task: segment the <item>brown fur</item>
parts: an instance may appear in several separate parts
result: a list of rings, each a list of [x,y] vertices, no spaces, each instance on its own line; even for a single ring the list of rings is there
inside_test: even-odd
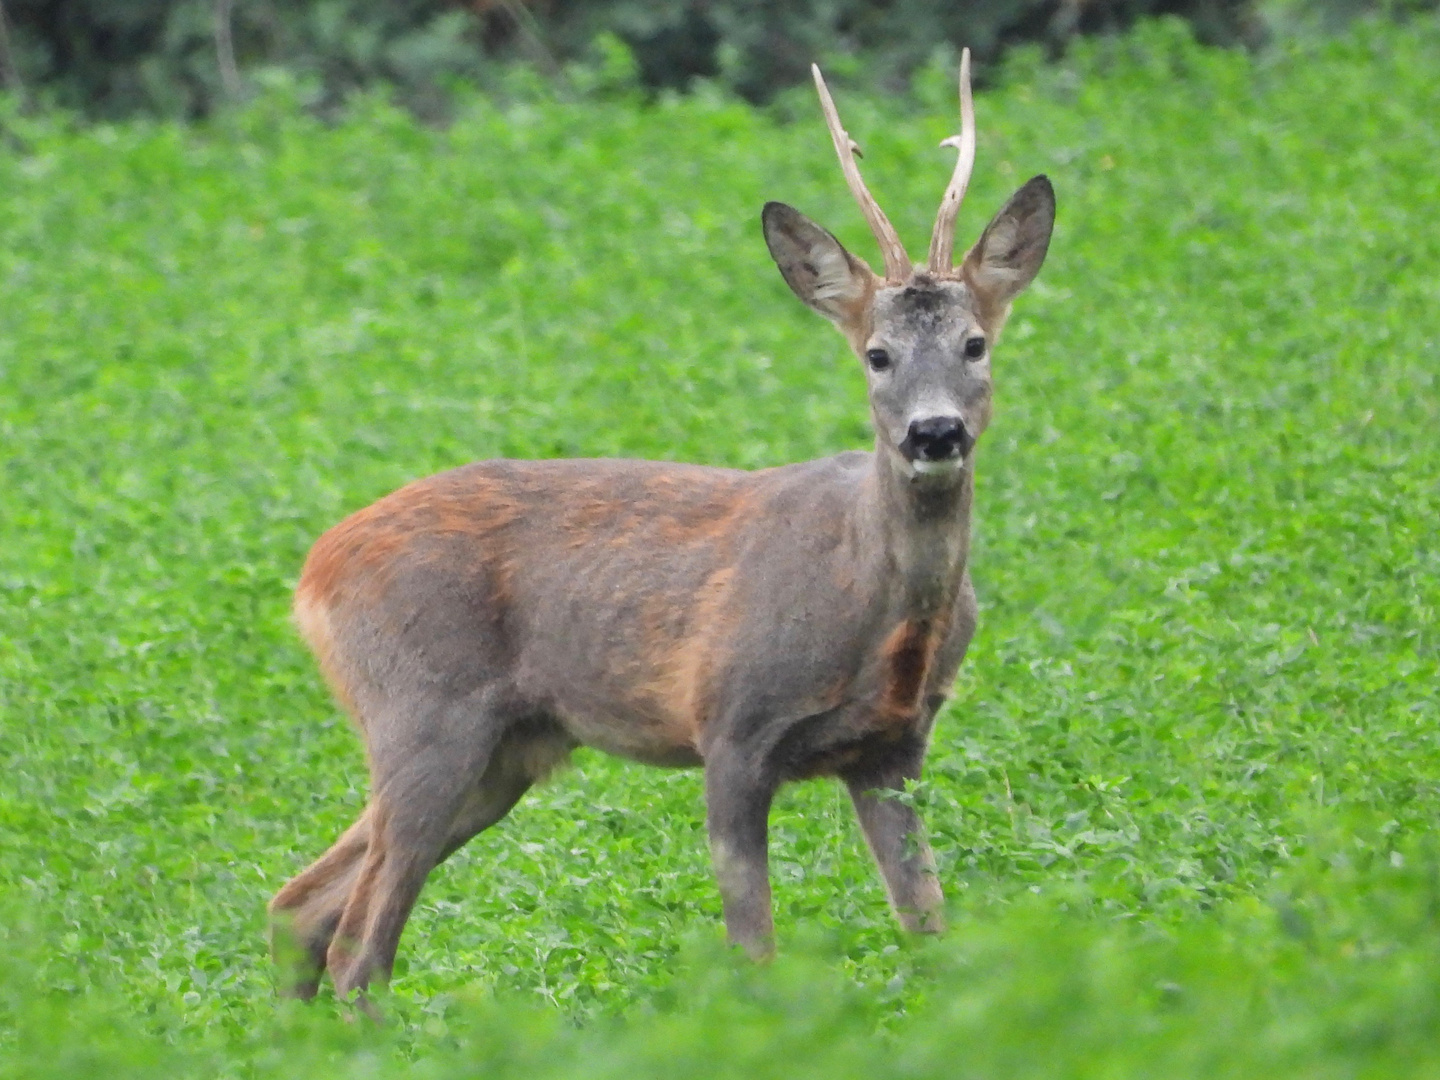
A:
[[[461,491],[420,480],[351,515],[321,536],[307,557],[297,589],[297,605],[333,604],[342,588],[381,584],[387,570],[403,557],[410,557],[416,536],[460,536],[471,542],[484,542],[519,518],[525,512],[522,503],[498,485],[483,483]]]
[[[369,920],[371,903],[385,859],[384,842],[377,833],[363,857],[359,874],[347,899],[327,953],[327,966],[333,971],[341,970],[353,963],[357,953],[363,946],[365,926]]]
[[[922,618],[901,622],[886,640],[881,650],[886,673],[880,711],[888,723],[910,723],[919,715],[926,684],[940,639],[931,620]]]
[[[724,648],[717,644],[732,637],[725,624],[725,611],[735,573],[734,566],[723,566],[712,572],[697,592],[683,631],[677,638],[657,643],[663,657],[659,664],[659,676],[653,688],[662,709],[674,722],[676,731],[685,733],[686,743],[698,753],[701,735],[708,719],[715,713],[715,705],[708,697],[711,685],[724,663]]]
[[[311,591],[297,591],[294,603],[293,613],[298,627],[315,656],[322,673],[337,701],[351,716],[357,715],[356,704],[344,677],[344,673],[335,655],[333,638],[329,626],[328,606]]]

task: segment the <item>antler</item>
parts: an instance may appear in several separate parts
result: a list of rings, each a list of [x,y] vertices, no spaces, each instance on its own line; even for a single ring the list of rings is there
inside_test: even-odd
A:
[[[895,229],[869,192],[859,172],[855,159],[861,150],[841,125],[836,108],[818,66],[812,63],[812,72],[830,134],[848,185],[880,246],[884,260],[887,281],[902,282],[910,277],[912,266]]]
[[[931,273],[948,274],[952,268],[955,221],[969,182],[974,163],[976,148],[974,117],[970,80],[970,53],[967,47],[962,51],[959,79],[959,90],[961,109],[961,133],[941,141],[940,146],[952,146],[958,148],[959,156],[954,173],[942,199],[937,215],[929,251],[928,264]]]

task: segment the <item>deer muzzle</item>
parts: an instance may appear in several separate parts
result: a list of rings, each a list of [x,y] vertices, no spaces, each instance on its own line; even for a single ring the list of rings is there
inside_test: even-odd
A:
[[[959,466],[974,446],[975,439],[959,416],[934,416],[912,421],[899,448],[902,454],[918,473],[945,471]]]

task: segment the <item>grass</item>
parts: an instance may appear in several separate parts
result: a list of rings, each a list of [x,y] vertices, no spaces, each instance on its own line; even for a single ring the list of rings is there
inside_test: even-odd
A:
[[[771,845],[782,963],[753,973],[715,953],[719,905],[705,859],[699,779],[588,755],[434,874],[402,943],[384,1034],[335,1024],[336,1005],[276,1010],[263,948],[263,904],[280,883],[326,846],[364,804],[364,759],[288,622],[288,593],[310,541],[329,524],[410,478],[483,456],[630,455],[757,467],[869,444],[861,376],[836,335],[794,301],[765,256],[757,210],[768,197],[790,201],[872,255],[811,101],[794,95],[764,114],[722,99],[476,102],[451,129],[428,131],[376,98],[331,127],[306,118],[283,90],[207,126],[73,126],[59,117],[0,117],[0,911],[10,966],[0,982],[0,1075],[584,1074],[790,1070],[878,1075],[1420,1075],[1432,1058],[1439,886],[1424,837],[1440,814],[1439,453],[1440,286],[1438,25],[1431,19],[1257,60],[1196,47],[1169,23],[1087,46],[1055,68],[1021,58],[980,105],[980,159],[960,227],[969,239],[1020,181],[1047,171],[1062,201],[1049,263],[996,349],[997,417],[980,449],[975,570],[982,625],[931,752],[923,800],[957,927],[938,944],[902,941],[839,790],[822,782],[788,789],[777,804]],[[952,90],[937,70],[905,101],[840,99],[882,203],[918,249],[951,163],[933,148],[954,124]]]

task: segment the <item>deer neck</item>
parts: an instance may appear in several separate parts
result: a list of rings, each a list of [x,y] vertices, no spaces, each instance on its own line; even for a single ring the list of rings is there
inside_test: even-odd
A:
[[[907,617],[928,618],[947,615],[958,594],[968,558],[973,481],[972,464],[949,483],[926,482],[932,478],[912,479],[892,454],[878,446],[873,456],[873,469],[865,495],[872,537],[879,548],[886,573],[895,577]]]

